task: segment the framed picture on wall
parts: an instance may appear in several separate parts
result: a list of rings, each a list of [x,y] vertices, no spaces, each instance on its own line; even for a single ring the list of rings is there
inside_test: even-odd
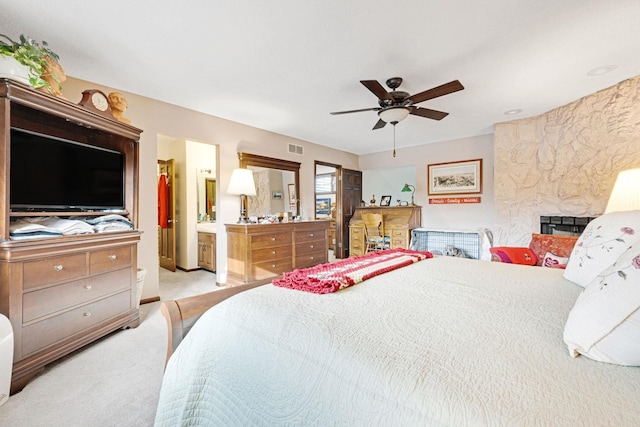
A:
[[[390,206],[391,200],[392,195],[386,195],[381,197],[380,206]]]
[[[464,161],[433,164],[428,164],[428,195],[432,196],[443,195],[468,194],[477,194],[482,193],[482,158]]]

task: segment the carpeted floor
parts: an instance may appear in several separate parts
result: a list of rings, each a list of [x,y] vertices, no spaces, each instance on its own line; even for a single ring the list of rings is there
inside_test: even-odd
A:
[[[47,366],[44,372],[31,381],[21,392],[14,395],[0,408],[0,426],[21,427],[63,427],[152,426],[163,373],[166,351],[166,324],[160,312],[160,302],[140,305],[141,323],[138,328],[117,331]],[[179,270],[174,273],[160,268],[160,296],[163,301],[209,292],[218,289],[215,284],[215,274],[205,271],[185,272]]]

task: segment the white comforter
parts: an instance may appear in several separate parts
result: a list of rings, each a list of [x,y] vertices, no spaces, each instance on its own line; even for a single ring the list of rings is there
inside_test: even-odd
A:
[[[437,257],[382,275],[333,294],[318,295],[266,285],[228,299],[203,315],[172,357],[165,373],[155,425],[278,426],[395,426],[530,426],[640,426],[640,368],[616,366],[570,356],[561,336],[566,319],[581,288],[563,279],[561,270],[443,257]]]

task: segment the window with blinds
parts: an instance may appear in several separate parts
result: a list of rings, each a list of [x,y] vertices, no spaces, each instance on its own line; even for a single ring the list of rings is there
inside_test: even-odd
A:
[[[321,174],[316,176],[316,181],[315,179],[316,185],[315,190],[317,194],[328,193],[334,193],[336,190],[336,179],[335,174]]]

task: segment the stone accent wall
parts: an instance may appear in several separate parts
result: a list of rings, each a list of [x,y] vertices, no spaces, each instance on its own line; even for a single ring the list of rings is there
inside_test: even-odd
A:
[[[603,213],[611,190],[619,171],[640,166],[640,75],[539,116],[520,120],[496,124],[494,135],[494,206],[495,210],[494,245],[527,246],[532,233],[538,233],[540,229],[539,220],[540,215],[569,216],[597,216]]]

